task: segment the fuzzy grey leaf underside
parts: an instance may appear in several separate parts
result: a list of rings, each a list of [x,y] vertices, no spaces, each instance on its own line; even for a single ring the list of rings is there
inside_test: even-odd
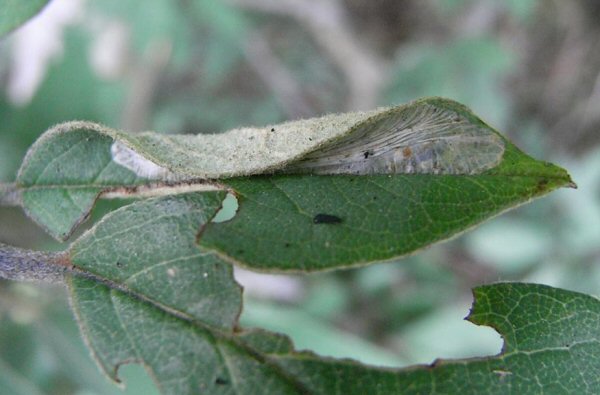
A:
[[[217,179],[266,173],[310,174],[478,174],[496,166],[501,160],[504,149],[504,142],[501,136],[481,122],[476,123],[462,112],[466,109],[456,103],[440,99],[425,99],[403,106],[380,109],[368,112],[332,115],[259,128],[242,128],[219,134],[185,135],[163,135],[150,132],[137,135],[130,135],[96,125],[76,123],[59,125],[51,133],[83,128],[90,128],[113,137],[115,141],[110,148],[114,162],[132,171],[138,176],[150,179],[172,181],[192,178]]]

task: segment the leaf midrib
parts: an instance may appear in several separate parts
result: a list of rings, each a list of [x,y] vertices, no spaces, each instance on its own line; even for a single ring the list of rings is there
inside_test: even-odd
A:
[[[71,274],[75,276],[80,276],[86,279],[94,281],[97,285],[106,286],[111,290],[111,304],[116,313],[120,318],[120,311],[114,306],[112,295],[116,292],[121,292],[142,302],[148,304],[162,312],[184,322],[185,324],[190,326],[194,329],[198,329],[206,333],[207,339],[213,346],[218,353],[227,369],[230,378],[233,376],[228,364],[225,362],[226,357],[221,349],[219,342],[228,342],[232,347],[241,349],[250,357],[261,363],[267,364],[272,371],[283,379],[290,383],[294,387],[302,394],[312,394],[303,383],[287,373],[267,354],[265,354],[249,346],[237,338],[233,330],[230,333],[211,326],[193,317],[186,313],[165,305],[137,292],[97,275],[86,272],[74,270]],[[128,340],[134,348],[138,358],[141,359],[140,354],[131,338],[126,326],[120,322],[119,326],[128,336]],[[71,290],[75,289],[69,280],[67,283]],[[238,326],[238,317],[235,317],[234,327]]]

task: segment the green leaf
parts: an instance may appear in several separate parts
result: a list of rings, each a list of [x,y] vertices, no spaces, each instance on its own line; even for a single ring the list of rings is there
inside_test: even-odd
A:
[[[69,252],[73,269],[68,281],[73,307],[82,331],[100,367],[112,379],[118,382],[117,369],[122,363],[142,362],[150,372],[162,392],[167,394],[228,393],[232,387],[239,393],[256,393],[266,383],[277,393],[295,393],[298,383],[277,372],[277,368],[266,364],[254,348],[264,348],[260,339],[241,342],[234,333],[241,306],[241,289],[232,278],[232,268],[212,253],[199,250],[195,242],[196,235],[218,209],[225,194],[221,192],[180,194],[137,202],[108,214],[98,224],[72,244]],[[274,351],[281,351],[287,343],[281,343]]]
[[[25,1],[21,0],[2,0],[0,3],[0,37],[5,35],[26,22],[40,11],[50,0],[29,0]]]
[[[364,365],[354,361],[323,358],[309,352],[296,352],[287,337],[262,331],[244,331],[238,327],[237,318],[241,304],[240,289],[234,282],[230,266],[213,253],[196,247],[194,237],[214,215],[224,197],[224,192],[207,193],[185,193],[139,201],[108,214],[98,224],[72,244],[68,252],[71,264],[67,276],[73,307],[84,336],[102,370],[113,380],[118,381],[118,367],[125,363],[138,362],[143,364],[164,394],[226,393],[247,394],[318,394],[463,393],[467,394],[542,393],[597,393],[600,389],[597,374],[600,364],[594,356],[600,354],[600,302],[596,298],[573,292],[532,284],[497,284],[474,289],[475,302],[468,319],[476,324],[492,326],[505,338],[502,354],[493,357],[451,361],[439,361],[430,366],[418,366],[406,369],[391,369]],[[10,259],[11,250],[6,250],[6,256]]]
[[[499,284],[477,288],[474,292],[475,302],[468,320],[476,324],[492,326],[505,338],[503,354],[492,357],[451,361],[436,361],[432,366],[417,366],[406,369],[390,369],[364,365],[354,361],[319,357],[309,352],[296,353],[288,339],[282,336],[260,331],[244,332],[234,335],[207,329],[195,322],[186,320],[122,293],[83,279],[73,279],[70,285],[75,309],[84,333],[95,354],[109,359],[109,366],[117,366],[124,361],[134,360],[144,363],[151,371],[163,393],[190,394],[202,390],[207,393],[266,394],[413,394],[462,393],[466,394],[545,393],[569,393],[594,394],[600,390],[596,375],[600,364],[595,356],[599,351],[600,304],[597,299],[576,293],[533,284]]]
[[[397,107],[366,112],[334,115],[261,128],[244,128],[217,135],[162,135],[154,133],[129,134],[88,123],[78,122],[60,125],[42,136],[29,151],[17,178],[25,211],[57,238],[66,239],[77,224],[84,220],[99,194],[170,193],[168,187],[231,190],[239,199],[239,209],[233,220],[207,225],[199,241],[203,249],[216,251],[225,258],[246,266],[268,270],[309,271],[363,264],[403,256],[433,243],[453,236],[497,214],[563,186],[573,185],[566,171],[556,166],[531,159],[459,103],[433,97]]]
[[[4,393],[16,395],[41,395],[43,394],[35,385],[22,376],[5,362],[0,358],[0,387]]]
[[[212,327],[230,329],[234,326],[241,309],[241,289],[233,282],[231,265],[225,263],[213,253],[199,250],[196,244],[196,236],[219,209],[225,195],[224,191],[223,192],[180,194],[140,201],[109,213],[101,221],[72,244],[69,251],[71,264],[76,268],[116,289],[121,289],[157,304],[175,314],[202,322]]]
[[[600,352],[600,302],[595,298],[582,294],[541,285],[504,283],[480,287],[474,290],[475,302],[468,319],[476,324],[492,326],[504,337],[505,342],[502,354],[492,357],[461,360],[437,361],[429,366],[419,366],[402,370],[380,369],[361,365],[351,361],[324,360],[309,354],[271,356],[287,373],[304,379],[303,383],[315,394],[398,394],[505,394],[509,393],[530,394],[552,393],[561,394],[594,394],[600,392],[600,383],[597,379],[600,363],[597,357]]]
[[[343,176],[304,176],[266,177],[230,180],[228,184],[235,189],[239,200],[239,208],[236,216],[228,222],[208,225],[199,242],[203,247],[213,248],[234,259],[239,264],[262,269],[309,271],[364,264],[393,258],[411,253],[437,241],[446,239],[504,211],[564,185],[568,180],[559,168],[549,168],[533,176],[496,174],[462,177],[438,175],[380,176],[349,177]],[[315,217],[323,212],[340,218],[342,222],[335,224],[315,224]]]
[[[53,236],[64,239],[71,233],[73,228],[86,218],[100,192],[110,187],[125,185],[134,185],[141,182],[132,172],[112,162],[109,150],[113,139],[88,131],[76,130],[71,133],[61,133],[59,140],[52,134],[43,135],[26,156],[17,179],[22,189],[22,204],[30,216]]]
[[[240,343],[232,334],[207,329],[200,323],[183,319],[140,301],[125,294],[87,280],[74,278],[70,284],[74,307],[84,335],[87,339],[103,369],[112,379],[117,379],[116,370],[120,364],[131,361],[141,362],[149,369],[162,393],[180,395],[202,393],[218,394],[232,392],[242,394],[261,393],[265,388],[277,394],[294,393],[295,383],[284,375],[280,375],[277,368],[266,363],[256,350]]]

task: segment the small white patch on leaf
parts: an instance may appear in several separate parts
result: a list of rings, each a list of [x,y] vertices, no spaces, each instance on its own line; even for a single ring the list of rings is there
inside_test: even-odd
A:
[[[169,170],[147,159],[135,151],[119,141],[115,140],[111,147],[111,154],[114,162],[130,170],[140,177],[153,180],[169,178],[172,174]]]

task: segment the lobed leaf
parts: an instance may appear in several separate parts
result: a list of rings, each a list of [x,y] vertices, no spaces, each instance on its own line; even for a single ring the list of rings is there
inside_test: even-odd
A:
[[[74,307],[84,334],[95,353],[116,370],[123,362],[142,362],[149,370],[164,394],[223,393],[246,394],[428,394],[462,393],[466,394],[547,393],[569,393],[594,394],[600,390],[598,375],[600,363],[594,356],[599,352],[600,305],[597,299],[581,294],[533,284],[499,284],[477,288],[475,292],[475,302],[468,319],[477,324],[492,326],[505,338],[503,353],[493,357],[459,360],[437,361],[429,366],[417,366],[405,369],[390,369],[364,365],[354,361],[323,358],[309,352],[296,352],[287,338],[267,332],[255,331],[234,334],[208,329],[199,323],[171,315],[154,305],[142,302],[119,291],[81,279],[73,279],[70,285]]]
[[[362,393],[379,394],[446,394],[450,393],[471,394],[594,394],[600,392],[600,381],[598,377],[600,362],[597,357],[600,351],[600,302],[595,298],[582,294],[535,284],[503,283],[475,288],[475,301],[468,319],[476,324],[491,326],[501,334],[505,341],[502,353],[498,356],[460,360],[437,361],[428,366],[419,366],[398,370],[368,367],[349,361],[326,360],[309,354],[277,357],[277,361],[289,373],[299,377],[305,377],[304,383],[314,394],[358,394]]]
[[[506,339],[503,351],[499,356],[453,361],[439,361],[430,366],[395,369],[367,366],[353,361],[323,358],[309,352],[296,352],[287,337],[262,331],[241,331],[237,326],[237,314],[241,305],[239,290],[232,277],[230,267],[212,254],[197,248],[189,234],[195,234],[213,216],[224,196],[223,192],[179,194],[136,202],[107,215],[102,221],[72,244],[69,253],[74,268],[68,282],[74,310],[85,338],[101,368],[114,380],[118,381],[117,370],[124,363],[138,362],[145,365],[164,394],[221,393],[308,394],[473,393],[538,393],[551,390],[558,393],[596,393],[600,388],[598,377],[600,362],[594,357],[600,350],[600,301],[590,296],[533,284],[497,284],[474,289],[475,302],[468,319],[477,324],[492,326]],[[221,277],[213,271],[206,277],[208,267],[214,268],[223,265]],[[143,251],[141,240],[149,242],[151,250]],[[219,307],[197,310],[196,306],[209,304]]]
[[[167,394],[230,393],[233,386],[237,393],[256,393],[267,383],[276,393],[295,393],[300,384],[281,373],[277,367],[266,365],[259,351],[267,348],[249,334],[246,342],[239,340],[235,333],[241,306],[241,289],[232,278],[232,268],[212,253],[199,250],[195,242],[196,234],[216,213],[225,194],[221,192],[206,193],[185,193],[139,201],[108,214],[96,225],[72,244],[69,250],[70,261],[73,267],[67,281],[72,300],[72,305],[84,337],[101,369],[113,380],[118,382],[117,368],[124,363],[140,362],[146,366],[162,392]],[[281,342],[271,351],[282,351],[287,343]]]
[[[429,366],[394,369],[363,365],[355,361],[324,358],[309,352],[297,352],[285,336],[262,331],[243,331],[236,325],[241,303],[240,289],[233,279],[230,265],[212,252],[196,245],[195,237],[216,214],[225,192],[194,192],[164,196],[136,202],[110,213],[72,244],[66,254],[56,254],[68,284],[74,310],[84,337],[101,369],[114,381],[118,381],[118,367],[125,363],[141,363],[146,367],[162,392],[166,394],[226,393],[231,394],[356,394],[519,393],[566,393],[593,394],[600,391],[600,361],[594,357],[600,353],[600,301],[590,296],[540,285],[506,283],[480,287],[474,290],[475,302],[468,318],[475,324],[491,326],[503,336],[505,341],[502,353],[494,357],[439,361]],[[9,262],[14,254],[20,260],[33,255],[36,266],[44,255],[1,249]]]
[[[186,193],[140,201],[109,213],[95,226],[74,242],[69,249],[70,261],[75,268],[103,281],[115,288],[142,295],[176,314],[202,321],[206,325],[230,329],[234,326],[241,309],[241,289],[233,282],[231,265],[224,262],[213,253],[199,250],[196,244],[196,236],[218,211],[225,196],[224,192]]]

